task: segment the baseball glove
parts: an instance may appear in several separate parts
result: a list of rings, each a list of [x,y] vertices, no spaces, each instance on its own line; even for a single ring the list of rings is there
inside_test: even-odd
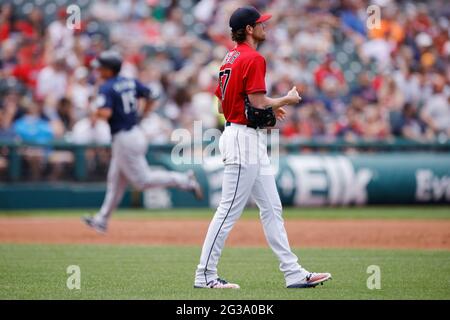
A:
[[[257,108],[252,105],[247,96],[245,99],[245,114],[249,125],[256,128],[260,128],[273,127],[276,123],[276,116],[272,108],[273,107],[269,107],[264,109]]]

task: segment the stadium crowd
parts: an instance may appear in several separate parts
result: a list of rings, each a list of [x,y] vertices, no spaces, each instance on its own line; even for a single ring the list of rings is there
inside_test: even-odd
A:
[[[348,0],[253,0],[249,1],[187,0],[168,0],[74,1],[81,7],[81,25],[77,30],[66,27],[68,0],[2,1],[0,16],[0,140],[20,138],[26,141],[43,142],[60,139],[78,143],[108,143],[111,139],[107,125],[91,116],[98,80],[89,63],[98,53],[107,48],[113,48],[121,52],[124,58],[122,75],[140,78],[158,95],[157,109],[141,122],[152,143],[170,142],[171,132],[176,128],[193,129],[194,120],[201,120],[204,129],[223,126],[223,120],[217,113],[214,91],[217,81],[218,69],[227,50],[232,48],[228,19],[232,11],[240,5],[250,4],[274,16],[267,26],[267,39],[260,51],[266,57],[268,94],[275,96],[286,93],[295,83],[303,99],[298,106],[288,109],[287,120],[278,124],[282,137],[289,139],[323,139],[331,142],[335,138],[382,140],[398,137],[421,141],[446,141],[450,136],[450,8],[445,0],[423,2],[383,0],[364,1]],[[381,10],[381,24],[367,29],[368,5],[377,5]],[[53,155],[56,163],[71,162],[70,154],[46,151],[46,159]],[[27,155],[35,165],[34,157],[42,158],[42,152],[31,149]],[[0,169],[4,162],[0,155]]]

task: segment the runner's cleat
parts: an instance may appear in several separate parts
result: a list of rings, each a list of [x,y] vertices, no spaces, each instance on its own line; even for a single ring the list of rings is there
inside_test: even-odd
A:
[[[84,216],[86,217],[82,217],[82,221],[88,226],[93,229],[97,232],[103,234],[105,234],[107,230],[107,226],[106,223],[100,223],[95,220],[94,217],[88,216]]]

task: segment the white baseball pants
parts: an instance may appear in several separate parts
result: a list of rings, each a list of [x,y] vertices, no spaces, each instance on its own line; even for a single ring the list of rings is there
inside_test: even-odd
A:
[[[280,262],[279,268],[284,274],[287,286],[299,282],[306,276],[306,272],[298,263],[298,258],[291,250],[289,244],[282,217],[282,207],[267,151],[267,138],[265,130],[256,130],[246,126],[233,123],[226,127],[219,141],[219,148],[225,165],[223,179],[221,200],[214,217],[210,224],[203,246],[199,264],[196,271],[195,280],[195,285],[201,286],[218,277],[217,270],[218,261],[228,235],[241,214],[246,205],[251,194],[260,211],[260,216],[267,241]]]
[[[175,187],[188,190],[191,183],[188,176],[182,173],[164,170],[151,170],[148,165],[146,158],[146,154],[148,146],[145,136],[141,129],[137,126],[128,131],[122,131],[114,135],[112,145],[112,155],[107,178],[107,190],[103,204],[95,219],[100,222],[107,222],[108,219],[119,204],[129,182],[137,189],[141,190],[154,187]]]

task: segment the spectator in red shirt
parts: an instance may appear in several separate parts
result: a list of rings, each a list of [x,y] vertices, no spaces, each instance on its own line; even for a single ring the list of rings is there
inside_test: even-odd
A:
[[[319,90],[323,90],[323,85],[325,80],[330,77],[336,79],[340,86],[340,91],[343,92],[346,88],[346,84],[344,76],[341,70],[333,64],[334,59],[332,54],[327,54],[324,62],[315,70],[314,75],[315,83]]]
[[[22,50],[18,55],[18,63],[12,70],[11,75],[15,77],[27,86],[33,89],[35,88],[37,79],[39,72],[43,67],[42,58],[39,53],[33,53],[34,50],[30,50],[31,54],[27,53],[28,49],[33,49],[29,46],[26,50]]]
[[[12,5],[9,3],[4,3],[0,8],[0,42],[1,42],[9,38],[9,35],[11,31],[12,27]]]
[[[39,8],[35,8],[23,19],[18,20],[14,25],[14,29],[22,34],[25,38],[37,40],[43,37],[45,32],[45,28],[43,18],[42,12]]]

